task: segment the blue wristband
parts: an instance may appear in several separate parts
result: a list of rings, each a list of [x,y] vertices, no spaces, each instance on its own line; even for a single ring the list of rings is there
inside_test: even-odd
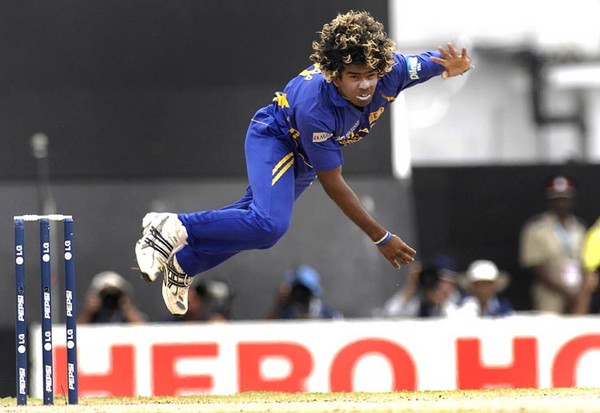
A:
[[[375,242],[375,245],[378,247],[382,247],[386,245],[391,239],[393,235],[388,231],[386,231],[386,234],[379,240]]]

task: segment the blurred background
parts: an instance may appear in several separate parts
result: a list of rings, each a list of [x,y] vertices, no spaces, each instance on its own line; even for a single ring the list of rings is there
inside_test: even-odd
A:
[[[135,303],[153,322],[167,319],[158,285],[146,285],[135,272],[134,245],[140,233],[141,218],[148,211],[188,212],[220,207],[237,199],[246,187],[243,145],[248,119],[309,62],[312,42],[324,23],[348,9],[367,9],[386,26],[403,54],[432,50],[448,41],[468,47],[476,68],[466,75],[446,81],[435,79],[404,94],[366,140],[345,150],[345,177],[375,217],[416,247],[421,261],[445,254],[454,259],[456,270],[463,271],[474,259],[491,259],[512,277],[507,294],[518,311],[529,311],[528,280],[518,267],[518,238],[522,223],[545,207],[541,182],[552,173],[569,173],[579,182],[576,213],[591,225],[600,214],[600,46],[600,0],[474,3],[464,0],[422,3],[397,0],[296,0],[228,1],[156,0],[27,1],[5,0],[0,3],[0,206],[0,258],[1,277],[0,326],[11,347],[14,320],[13,215],[56,212],[75,216],[77,300],[81,303],[93,275],[108,269],[125,276],[133,287]],[[237,320],[264,319],[285,271],[304,263],[319,271],[327,301],[349,318],[372,317],[389,295],[403,284],[407,269],[393,270],[359,230],[341,214],[317,184],[299,200],[289,233],[271,250],[242,253],[204,276],[228,281],[234,295],[230,318]],[[37,227],[30,225],[27,234],[28,318],[39,319],[38,246]],[[56,319],[61,319],[61,268],[55,270]],[[59,242],[61,227],[53,226]],[[5,361],[12,370],[13,357]]]

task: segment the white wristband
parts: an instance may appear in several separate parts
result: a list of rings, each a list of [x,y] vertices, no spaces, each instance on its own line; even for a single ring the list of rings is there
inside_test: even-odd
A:
[[[386,244],[388,242],[392,235],[389,231],[386,231],[385,235],[380,239],[379,240],[374,242],[375,245],[378,246],[382,246]]]

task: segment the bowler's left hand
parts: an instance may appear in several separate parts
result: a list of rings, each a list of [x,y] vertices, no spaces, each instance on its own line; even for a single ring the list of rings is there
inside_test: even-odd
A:
[[[446,69],[442,74],[443,79],[463,74],[472,68],[471,58],[468,55],[466,47],[462,47],[459,54],[457,50],[450,41],[447,45],[447,49],[442,46],[437,47],[442,57],[431,57],[432,61],[441,65]]]

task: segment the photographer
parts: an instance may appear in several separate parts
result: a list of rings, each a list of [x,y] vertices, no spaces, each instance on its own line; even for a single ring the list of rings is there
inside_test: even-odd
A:
[[[411,266],[405,285],[390,298],[385,303],[383,308],[380,312],[380,316],[389,317],[422,318],[445,317],[453,314],[456,310],[459,296],[456,287],[456,273],[440,264],[429,265],[423,268],[420,262],[415,262]]]
[[[286,280],[279,288],[274,306],[267,315],[266,319],[339,319],[343,318],[342,314],[338,311],[329,307],[322,299],[322,288],[319,275],[316,270],[307,265],[302,265],[296,269],[288,272],[285,276]]]
[[[131,296],[132,287],[124,278],[115,272],[109,271],[104,271],[94,276],[87,293],[82,312],[78,315],[77,324],[84,324],[113,323],[141,323],[146,322],[146,316],[136,307],[132,301]]]

